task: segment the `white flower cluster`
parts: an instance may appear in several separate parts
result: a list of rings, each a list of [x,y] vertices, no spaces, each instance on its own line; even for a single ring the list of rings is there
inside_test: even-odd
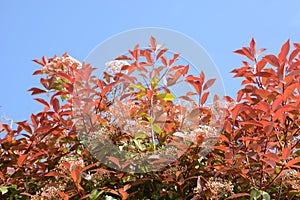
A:
[[[199,133],[205,133],[207,139],[208,138],[214,138],[218,136],[218,133],[216,128],[210,126],[204,125],[199,125],[199,128],[191,132],[194,133],[192,132]]]
[[[198,134],[203,134],[205,135],[205,139],[209,139],[218,137],[218,132],[216,128],[210,126],[204,125],[198,125],[200,126],[196,129],[189,132],[181,133],[183,132],[176,132],[172,135],[179,137],[181,137],[188,141],[195,143],[196,143],[196,138]]]
[[[76,66],[78,66],[82,64],[76,59],[69,55],[67,56],[62,58],[62,62],[67,63],[70,65],[76,64]]]
[[[82,172],[84,173],[82,173],[83,178],[94,183],[94,186],[105,183],[105,182],[109,181],[110,177],[110,176],[109,172],[100,172],[100,171],[93,174],[87,173]]]
[[[106,71],[113,74],[118,73],[120,72],[123,66],[128,65],[129,65],[129,63],[125,61],[121,60],[112,60],[114,61],[110,61],[106,63],[105,64],[106,68],[107,66]]]
[[[65,162],[68,162],[70,164],[70,168],[69,171],[71,171],[75,168],[77,167],[78,168],[84,168],[85,164],[84,166],[84,160],[83,162],[82,158],[67,157],[63,157],[61,160],[61,161],[58,168],[63,170],[66,173],[68,169],[61,163]]]
[[[55,69],[57,72],[66,70],[65,67],[66,66],[73,66],[71,67],[75,68],[82,65],[81,64],[77,59],[76,59],[68,55],[63,55],[62,57],[56,56],[48,60],[48,62],[42,69],[43,72],[50,71],[48,70],[53,71]]]
[[[66,188],[66,184],[50,184],[43,187],[43,188],[30,198],[32,199],[30,200],[45,200],[56,199],[60,198],[60,194],[59,196],[58,192],[63,192],[65,189]]]
[[[205,186],[205,190],[210,190],[213,196],[212,196],[213,198],[211,199],[218,199],[221,197],[227,197],[233,194],[233,189],[234,187],[231,181],[224,180],[220,178],[210,177]]]

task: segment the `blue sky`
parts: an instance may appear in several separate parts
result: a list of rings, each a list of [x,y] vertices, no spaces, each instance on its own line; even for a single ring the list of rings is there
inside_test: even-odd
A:
[[[277,54],[282,44],[289,38],[294,42],[300,42],[300,1],[273,1],[269,0],[235,1],[231,0],[227,1],[216,0],[206,1],[195,0],[191,1],[165,0],[137,1],[97,0],[78,1],[72,0],[32,1],[34,0],[22,1],[11,0],[9,1],[0,1],[0,23],[1,27],[0,38],[0,55],[1,65],[0,82],[1,86],[0,101],[0,116],[5,115],[17,121],[28,119],[31,113],[37,113],[41,108],[32,98],[27,90],[31,87],[38,86],[39,77],[32,77],[32,72],[40,68],[30,60],[44,56],[51,57],[55,54],[60,55],[66,52],[79,60],[83,60],[93,48],[111,36],[130,29],[146,27],[158,27],[176,30],[194,39],[205,48],[217,66],[222,76],[227,94],[234,96],[239,87],[240,81],[232,79],[231,70],[240,66],[241,57],[231,52],[247,44],[253,36],[256,40],[258,47],[266,47],[268,51]]]

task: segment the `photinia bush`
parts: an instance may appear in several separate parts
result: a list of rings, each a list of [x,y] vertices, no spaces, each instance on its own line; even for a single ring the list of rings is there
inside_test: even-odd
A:
[[[242,79],[242,89],[238,91],[236,100],[230,97],[209,96],[210,90],[216,79],[206,79],[203,71],[197,76],[189,74],[189,65],[183,65],[178,62],[179,54],[171,53],[151,36],[149,48],[142,49],[137,45],[126,55],[119,56],[113,61],[107,63],[107,69],[103,73],[101,78],[95,76],[95,68],[85,63],[81,63],[67,54],[33,61],[42,67],[33,74],[41,76],[40,81],[42,88],[35,87],[28,90],[34,95],[40,95],[34,99],[44,107],[43,111],[31,115],[28,121],[17,122],[16,130],[6,123],[0,123],[0,130],[5,132],[5,136],[0,139],[0,197],[4,199],[192,199],[294,199],[300,198],[299,162],[300,106],[300,45],[294,42],[294,48],[290,53],[290,41],[285,42],[277,56],[272,54],[261,56],[265,49],[256,50],[256,45],[253,38],[248,46],[234,52],[246,56],[249,61],[243,61],[243,66],[231,72]],[[172,86],[183,83],[190,85],[193,90],[178,97],[172,93]],[[212,104],[207,104],[211,98]],[[226,100],[226,106],[221,102]]]

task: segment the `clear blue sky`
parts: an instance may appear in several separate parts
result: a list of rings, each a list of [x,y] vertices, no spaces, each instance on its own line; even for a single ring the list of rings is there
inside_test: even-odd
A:
[[[172,29],[183,33],[194,39],[204,47],[210,55],[221,72],[227,94],[235,97],[235,93],[239,87],[240,81],[232,79],[229,71],[240,66],[241,57],[232,53],[232,51],[248,44],[251,38],[255,37],[259,47],[266,47],[269,52],[277,53],[281,45],[289,38],[295,42],[300,42],[300,0],[291,1],[261,0],[242,1],[238,0],[234,1],[210,0],[212,1],[190,0],[183,1],[175,0],[171,1],[163,0],[139,1],[95,0],[80,1],[70,0],[32,1],[1,0],[0,5],[0,43],[1,47],[0,52],[1,67],[0,80],[1,87],[0,100],[0,116],[5,115],[17,121],[29,119],[30,114],[39,111],[40,107],[32,98],[27,90],[31,87],[38,85],[38,77],[31,76],[33,72],[40,67],[30,61],[43,55],[50,57],[55,54],[60,55],[65,52],[82,61],[94,47],[109,37],[123,31],[136,28],[149,27],[159,27]]]

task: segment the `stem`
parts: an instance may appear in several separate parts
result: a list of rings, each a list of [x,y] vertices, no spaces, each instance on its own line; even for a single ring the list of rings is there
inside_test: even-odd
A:
[[[152,123],[151,121],[151,133],[152,141],[154,145],[154,150],[156,150],[155,138],[155,134],[153,125],[155,118],[154,120],[153,107],[153,96],[151,96],[150,105],[150,116],[153,121]]]
[[[282,199],[281,198],[282,190],[282,180],[281,178],[280,186],[279,195],[278,196],[278,200]]]
[[[274,183],[274,182],[279,176],[282,172],[284,168],[285,164],[284,166],[283,164],[280,170],[276,175],[270,182],[270,183],[263,187],[263,189],[267,188],[268,187]]]
[[[263,177],[264,163],[265,162],[261,161],[261,165],[260,180],[260,187],[259,185],[260,189],[260,191],[263,187]],[[268,139],[264,139],[266,140],[265,144],[264,153],[262,154],[266,154],[267,149]]]

